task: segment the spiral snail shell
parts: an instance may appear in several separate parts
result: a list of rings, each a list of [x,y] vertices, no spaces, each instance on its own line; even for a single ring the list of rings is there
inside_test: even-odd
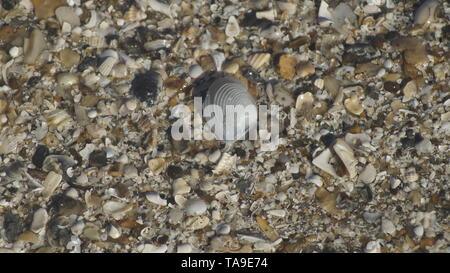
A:
[[[256,128],[257,122],[257,111],[255,101],[241,81],[233,77],[227,75],[223,75],[215,79],[208,88],[203,106],[204,111],[214,113],[208,120],[208,124],[212,121],[216,126],[222,128],[211,128],[218,140],[235,141],[243,139],[248,131]],[[211,107],[208,111],[207,107]]]

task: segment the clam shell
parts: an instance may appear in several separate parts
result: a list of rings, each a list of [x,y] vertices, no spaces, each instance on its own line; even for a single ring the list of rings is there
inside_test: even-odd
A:
[[[213,113],[223,113],[222,117],[214,116],[208,120],[215,119],[213,124],[218,124],[221,120],[223,123],[223,128],[214,128],[213,131],[218,140],[229,140],[234,141],[242,139],[249,130],[256,127],[257,123],[257,111],[255,102],[252,96],[247,92],[247,88],[237,79],[229,76],[225,76],[216,79],[210,86],[207,93],[204,104],[204,108],[211,106]],[[247,115],[237,115],[234,121],[234,124],[228,124],[227,121],[227,110],[227,106],[242,107],[247,110]],[[246,124],[246,116],[248,116],[248,124]]]
[[[111,73],[112,69],[117,62],[118,60],[113,57],[107,57],[102,63],[99,67],[98,70],[103,76],[107,76]]]

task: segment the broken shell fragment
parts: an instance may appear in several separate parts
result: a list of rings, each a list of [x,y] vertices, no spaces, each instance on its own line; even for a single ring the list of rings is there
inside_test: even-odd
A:
[[[156,158],[149,160],[147,164],[152,173],[156,175],[160,174],[164,169],[166,165],[165,159],[163,158]]]
[[[364,111],[364,109],[361,104],[358,96],[356,95],[352,95],[351,97],[344,100],[344,105],[347,110],[351,113],[355,115],[359,115],[363,113]]]
[[[38,233],[43,229],[44,229],[46,225],[48,220],[48,216],[47,212],[44,208],[40,208],[34,213],[32,223],[30,229],[32,231],[36,233]]]
[[[218,163],[212,173],[219,174],[225,171],[229,171],[229,170],[233,169],[236,163],[236,159],[237,159],[236,155],[231,155],[228,153],[223,153]]]
[[[414,98],[416,96],[417,92],[417,86],[414,80],[412,80],[408,82],[403,89],[403,97],[402,102],[407,102]]]
[[[353,149],[342,139],[337,139],[336,143],[334,144],[333,148],[335,152],[339,157],[345,166],[349,174],[350,178],[355,178],[357,174],[356,170],[356,166],[358,162],[354,156]]]
[[[29,38],[30,39],[25,39],[24,46],[24,62],[27,64],[34,64],[36,60],[41,53],[45,48],[46,47],[46,43],[42,31],[36,29],[34,30],[33,30]]]
[[[43,184],[44,190],[43,188],[42,194],[45,199],[47,199],[51,196],[58,186],[62,180],[62,176],[59,174],[52,171],[50,172],[49,172],[44,181]]]
[[[305,92],[307,93],[300,94],[297,98],[295,107],[298,114],[299,113],[303,113],[305,114],[309,112],[312,108],[314,102],[314,98],[311,92]]]
[[[376,171],[375,167],[371,164],[368,164],[360,175],[359,174],[358,180],[366,184],[370,184],[371,183],[375,180],[376,176]]]
[[[331,161],[332,155],[331,150],[328,148],[323,151],[317,157],[313,159],[312,163],[317,167],[334,177],[338,177],[338,176],[332,164],[330,164],[330,159]]]
[[[123,218],[132,208],[132,206],[128,204],[122,202],[116,201],[107,201],[103,206],[103,212],[107,215],[112,217],[116,220],[119,220]]]
[[[268,53],[258,53],[251,56],[248,61],[249,65],[253,67],[256,70],[268,64],[270,59],[270,54]]]

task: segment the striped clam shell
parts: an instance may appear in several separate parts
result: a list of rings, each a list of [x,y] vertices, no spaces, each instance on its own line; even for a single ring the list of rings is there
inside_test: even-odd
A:
[[[241,81],[230,76],[218,77],[211,85],[210,85],[203,104],[204,110],[207,106],[211,106],[214,113],[222,113],[223,126],[221,130],[212,129],[218,140],[234,141],[243,139],[248,131],[252,129],[256,129],[257,123],[257,110],[255,101],[251,95],[247,92],[247,88],[243,85]],[[234,112],[227,112],[227,106],[239,107],[241,106],[246,110],[245,115],[238,114],[234,116],[234,122],[227,121],[227,117],[231,117],[229,115],[234,114]],[[209,119],[215,119],[214,124],[220,124],[220,118],[214,115]]]

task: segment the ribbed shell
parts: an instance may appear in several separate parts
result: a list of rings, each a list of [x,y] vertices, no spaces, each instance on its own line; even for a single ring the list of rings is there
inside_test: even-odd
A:
[[[213,130],[216,135],[217,139],[221,140],[234,141],[242,139],[249,130],[257,127],[257,111],[255,101],[251,95],[247,91],[246,87],[237,79],[229,76],[217,78],[210,86],[205,99],[204,106],[213,105],[214,113],[221,113],[217,111],[222,109],[223,117],[223,135],[221,135],[213,129]],[[236,106],[240,105],[244,107],[250,106],[254,107],[254,114],[249,114],[248,123],[245,116],[237,116],[233,126],[233,124],[227,125],[227,119],[226,106],[231,105]],[[234,131],[231,138],[227,138],[226,130],[231,130],[234,129]]]

